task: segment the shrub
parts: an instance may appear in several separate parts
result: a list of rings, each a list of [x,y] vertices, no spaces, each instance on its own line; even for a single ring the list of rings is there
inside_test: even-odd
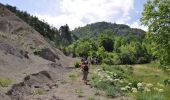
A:
[[[95,87],[102,90],[106,90],[106,87],[110,84],[108,82],[100,80],[101,79],[97,79],[95,80],[94,81],[94,87]]]
[[[113,65],[115,63],[111,60],[113,59],[108,57],[104,59],[103,60],[102,62],[109,65]]]
[[[103,57],[105,58],[101,61],[104,63],[109,65],[120,64],[120,60],[119,56],[115,53],[106,53],[107,57]]]
[[[149,59],[148,59],[145,57],[139,57],[137,61],[135,62],[138,64],[140,64],[149,63]]]
[[[0,78],[0,87],[8,87],[12,82],[10,79],[6,78]]]
[[[111,97],[115,97],[118,92],[113,86],[108,86],[106,92],[106,96]]]
[[[170,78],[166,78],[164,81],[165,86],[166,85],[170,85]]]
[[[138,88],[137,87],[138,82],[134,80],[133,82],[132,80],[132,87]]]
[[[80,68],[81,64],[80,66],[80,62],[77,62],[74,64],[75,68]]]

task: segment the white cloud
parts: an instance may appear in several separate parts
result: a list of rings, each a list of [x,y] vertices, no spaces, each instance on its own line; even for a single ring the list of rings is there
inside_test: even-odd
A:
[[[59,8],[61,13],[58,15],[53,16],[47,15],[43,15],[36,13],[35,15],[41,19],[43,19],[49,23],[57,27],[58,29],[61,25],[68,24],[72,30],[73,29],[76,27],[81,26],[82,26],[86,24],[95,22],[102,21],[114,22],[123,24],[127,23],[128,20],[130,20],[130,14],[129,16],[130,11],[134,9],[134,0],[60,0],[59,3]]]
[[[130,25],[132,28],[138,28],[143,30],[148,31],[148,27],[141,25],[140,21],[138,20],[134,22]]]

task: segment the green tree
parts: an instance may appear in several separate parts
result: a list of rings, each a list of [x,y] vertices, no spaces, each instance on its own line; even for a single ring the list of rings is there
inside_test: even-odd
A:
[[[155,44],[153,48],[152,46],[152,50],[155,50],[151,53],[156,57],[157,57],[161,64],[165,65],[169,65],[170,63],[170,0],[148,0],[146,4],[144,6],[144,11],[143,11],[141,20],[142,24],[148,26],[148,39],[155,43],[152,44]]]
[[[111,29],[108,29],[104,30],[103,34],[102,32],[98,39],[99,41],[99,46],[104,48],[106,51],[111,52],[114,50],[114,43],[113,38],[114,40],[113,30]]]

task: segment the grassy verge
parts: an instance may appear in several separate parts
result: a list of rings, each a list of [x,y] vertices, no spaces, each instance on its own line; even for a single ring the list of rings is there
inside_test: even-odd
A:
[[[147,64],[145,65],[135,65],[131,66],[127,65],[111,65],[113,66],[106,65],[102,65],[99,67],[92,67],[90,71],[91,72],[90,77],[92,81],[92,85],[96,88],[100,90],[105,91],[105,95],[108,97],[113,97],[121,95],[128,95],[138,100],[169,100],[170,98],[170,85],[169,83],[165,84],[165,82],[170,82],[166,79],[169,79],[170,76],[160,68],[152,65],[151,64]]]

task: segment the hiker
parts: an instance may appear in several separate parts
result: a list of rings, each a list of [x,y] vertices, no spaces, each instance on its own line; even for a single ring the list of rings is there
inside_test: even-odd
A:
[[[85,84],[87,84],[87,79],[89,68],[88,61],[84,59],[81,59],[81,66],[83,74],[83,79]]]

